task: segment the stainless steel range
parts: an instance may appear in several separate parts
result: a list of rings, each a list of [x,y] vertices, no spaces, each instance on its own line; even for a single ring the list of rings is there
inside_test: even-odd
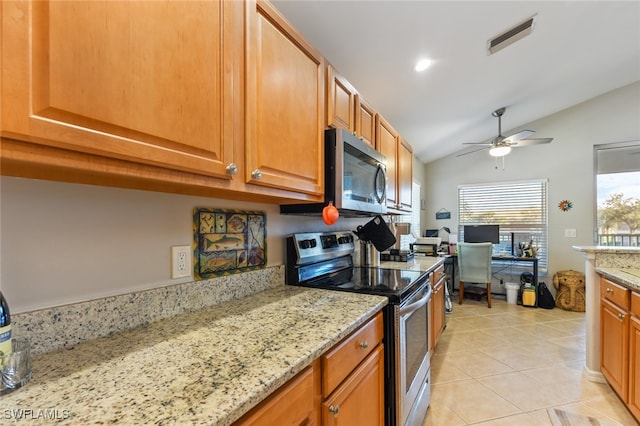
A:
[[[385,424],[389,426],[410,426],[422,424],[429,404],[430,394],[429,314],[429,301],[432,291],[428,274],[417,271],[355,266],[353,260],[355,248],[355,239],[351,231],[328,233],[302,233],[289,236],[286,240],[286,284],[293,285],[388,296],[390,303],[384,310],[385,334],[384,338],[385,354]]]

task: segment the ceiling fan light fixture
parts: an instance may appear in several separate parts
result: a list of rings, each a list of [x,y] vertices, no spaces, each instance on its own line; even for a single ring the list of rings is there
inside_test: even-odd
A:
[[[506,155],[510,153],[511,149],[511,147],[507,145],[503,145],[501,146],[495,146],[491,148],[490,147],[489,153],[491,156],[496,157],[501,157]]]

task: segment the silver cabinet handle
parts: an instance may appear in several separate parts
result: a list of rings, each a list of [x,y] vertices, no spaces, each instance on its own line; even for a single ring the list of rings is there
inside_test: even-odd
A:
[[[366,341],[359,343],[360,348],[365,349],[369,347],[367,346],[369,346],[367,341]]]
[[[606,293],[613,293],[613,289],[609,288],[606,288]]]
[[[226,173],[233,176],[234,175],[236,175],[238,171],[237,165],[234,163],[230,163],[226,168]]]
[[[618,316],[619,319],[622,320],[625,318],[625,314],[623,314],[619,313]]]
[[[340,409],[340,408],[337,404],[336,406],[332,405],[327,409],[334,415],[337,415],[339,413]]]
[[[262,178],[262,173],[259,169],[255,169],[251,174],[254,179],[259,180]]]

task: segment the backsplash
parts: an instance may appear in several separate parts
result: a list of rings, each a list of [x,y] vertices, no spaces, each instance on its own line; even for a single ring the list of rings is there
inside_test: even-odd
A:
[[[284,265],[243,273],[142,291],[12,315],[13,332],[16,337],[28,337],[31,341],[31,353],[35,355],[63,348],[68,348],[78,343],[119,332],[186,312],[240,298],[284,284]]]

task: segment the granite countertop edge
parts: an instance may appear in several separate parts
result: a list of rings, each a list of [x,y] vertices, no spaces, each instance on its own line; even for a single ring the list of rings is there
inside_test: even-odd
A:
[[[640,273],[640,269],[616,268],[595,268],[596,272],[607,278],[611,279],[628,287],[634,290],[640,290],[640,276],[636,276],[639,271]],[[634,271],[635,275],[630,272]]]
[[[33,359],[33,378],[26,386],[0,397],[9,414],[16,420],[29,420],[28,416],[54,416],[58,424],[137,424],[144,423],[167,424],[182,423],[225,426],[231,424],[388,304],[387,297],[289,286],[280,286],[244,298],[220,304],[106,337],[79,344],[71,348],[37,355]]]

